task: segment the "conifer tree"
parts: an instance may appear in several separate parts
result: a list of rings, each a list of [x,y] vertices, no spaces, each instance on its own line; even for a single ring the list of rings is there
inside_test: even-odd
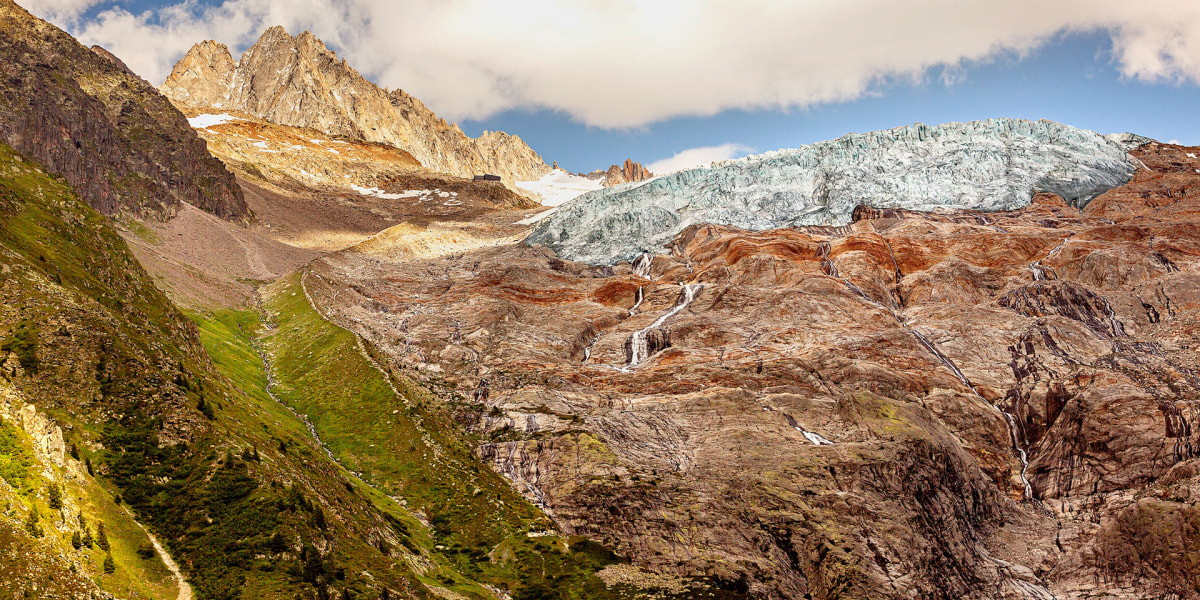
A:
[[[42,532],[39,524],[40,520],[40,515],[36,506],[33,506],[30,512],[25,525],[27,532],[34,537],[42,537]]]
[[[96,543],[98,547],[106,552],[110,550],[109,542],[108,541],[105,530],[104,523],[100,522],[98,526],[98,532],[96,538]]]
[[[107,554],[103,563],[103,569],[106,574],[111,574],[115,572],[116,568],[115,563],[113,560],[111,553]]]
[[[73,534],[71,540],[72,547],[76,550],[81,549],[82,545],[82,537],[80,532],[77,529]]]
[[[57,483],[51,483],[48,489],[48,501],[49,507],[53,510],[59,510],[63,507],[62,498],[62,493],[60,488]]]

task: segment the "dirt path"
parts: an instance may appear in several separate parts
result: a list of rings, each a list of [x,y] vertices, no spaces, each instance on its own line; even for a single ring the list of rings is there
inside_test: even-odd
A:
[[[171,572],[176,580],[179,590],[176,600],[193,600],[193,591],[190,585],[186,580],[178,565],[172,558],[166,550],[152,533],[134,517],[127,507],[123,507],[127,513],[138,526],[145,533],[167,569]]]

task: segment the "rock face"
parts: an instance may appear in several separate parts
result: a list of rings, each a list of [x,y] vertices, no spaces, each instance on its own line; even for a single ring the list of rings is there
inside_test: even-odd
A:
[[[630,159],[626,159],[623,165],[612,165],[606,170],[596,170],[586,176],[590,179],[602,179],[602,186],[607,187],[628,183],[643,181],[654,177],[654,174],[641,164]]]
[[[645,185],[621,186],[588,195],[559,210],[530,236],[528,242],[550,246],[564,258],[602,264],[632,259],[644,251],[658,252],[688,225],[696,223],[724,224],[752,230],[801,225],[846,225],[854,208],[863,201],[877,208],[1011,210],[1025,206],[1035,191],[1056,193],[1078,207],[1107,190],[1125,183],[1138,165],[1127,157],[1129,139],[1104,136],[1053,122],[1000,119],[983,122],[953,123],[933,127],[922,125],[848,136],[791,150],[781,150],[660,177]]]
[[[250,216],[241,193],[232,175],[210,154],[179,112],[151,86],[127,70],[120,61],[101,49],[95,52],[79,44],[66,33],[34,17],[10,0],[0,0],[0,70],[6,81],[0,88],[0,138],[67,180],[91,206],[109,215],[124,213],[161,219],[173,215],[183,201],[224,218],[239,220]]]
[[[635,562],[660,574],[712,578],[753,598],[1200,598],[1200,149],[1148,144],[1132,152],[1148,169],[1086,204],[1085,209],[1052,194],[1021,196],[1031,188],[1059,189],[1077,204],[1130,176],[1124,148],[1102,138],[1047,124],[1009,123],[1005,128],[1059,133],[1038,144],[1014,131],[1006,143],[1022,145],[1034,158],[1012,155],[1008,177],[969,180],[970,201],[1015,211],[946,210],[935,213],[863,206],[845,212],[847,224],[756,231],[718,225],[690,225],[670,240],[667,253],[602,267],[561,259],[546,247],[502,246],[430,259],[395,259],[376,248],[342,253],[314,264],[309,290],[327,313],[381,347],[401,370],[439,385],[453,384],[464,403],[458,419],[484,437],[476,452],[552,515],[562,529],[604,541]],[[1078,168],[1029,170],[1068,148],[1092,144],[1103,153]],[[672,180],[723,179],[741,190],[749,184],[734,177],[746,162]],[[919,131],[888,137],[893,148],[918,143]],[[635,187],[595,193],[580,203],[631,194]],[[963,158],[928,176],[949,179]],[[969,145],[958,154],[982,157]]]
[[[469,138],[457,127],[436,116],[417,99],[400,90],[389,92],[366,80],[308,31],[293,37],[281,27],[272,27],[235,63],[226,46],[210,41],[197,44],[176,66],[160,90],[180,106],[240,111],[273,123],[316,129],[331,135],[389,144],[411,153],[425,168],[465,177],[487,173],[500,175],[509,185],[518,180],[535,180],[550,170],[539,156],[518,137],[499,132],[486,132],[478,138]]]

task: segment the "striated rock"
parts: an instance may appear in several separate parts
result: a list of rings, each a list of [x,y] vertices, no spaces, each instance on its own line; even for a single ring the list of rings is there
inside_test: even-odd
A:
[[[1200,319],[1200,161],[1187,156],[1200,150],[1148,144],[1131,152],[1148,169],[1079,210],[1083,196],[1061,186],[1012,211],[947,210],[931,213],[879,206],[850,207],[846,225],[750,230],[711,224],[691,224],[669,240],[666,253],[604,267],[569,261],[542,246],[504,245],[430,257],[363,247],[314,262],[308,290],[326,313],[373,342],[407,375],[458,388],[448,407],[469,397],[457,418],[484,438],[475,451],[569,531],[609,543],[643,570],[668,576],[706,577],[765,598],[1198,598],[1196,507],[1200,494]]]
[[[370,83],[308,31],[294,37],[278,26],[270,29],[235,63],[226,46],[208,40],[194,46],[159,89],[179,106],[239,111],[278,124],[316,129],[334,136],[391,144],[411,154],[427,169],[465,177],[486,173],[500,175],[509,186],[519,180],[535,180],[550,170],[539,156],[518,137],[499,132],[486,132],[478,138],[469,138],[456,126],[436,116],[417,99],[401,90],[390,92]]]
[[[164,97],[103,49],[89,50],[62,31],[30,15],[11,0],[0,0],[0,72],[6,81],[0,88],[0,139],[37,160],[51,172],[66,179],[90,205],[109,215],[124,214],[163,219],[173,215],[184,201],[223,218],[239,220],[250,216],[241,192],[231,174],[211,155],[180,113]]]
[[[1051,192],[1080,207],[1103,192],[1126,183],[1139,164],[1127,156],[1128,138],[1111,138],[1050,121],[996,120],[935,126],[919,125],[844,137],[791,150],[781,150],[663,176],[642,185],[622,186],[589,194],[560,209],[528,238],[528,243],[549,246],[565,258],[603,264],[632,259],[644,252],[661,252],[665,244],[691,224],[714,223],[754,230],[806,225],[846,225],[854,208],[863,202],[873,207],[936,211],[944,209],[1011,210],[1028,205],[1034,192]]]

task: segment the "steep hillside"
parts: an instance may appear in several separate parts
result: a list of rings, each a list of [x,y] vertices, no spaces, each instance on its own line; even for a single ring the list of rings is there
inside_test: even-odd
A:
[[[184,318],[153,284],[103,217],[79,200],[64,182],[0,144],[0,496],[9,506],[0,518],[0,549],[27,560],[0,565],[0,590],[30,598],[101,591],[152,598],[184,598],[182,580],[198,598],[499,598],[504,590],[520,597],[617,598],[594,573],[620,559],[596,544],[556,532],[548,519],[471,454],[475,446],[428,391],[377,369],[354,336],[323,319],[310,305],[299,277],[284,278],[266,294],[270,325],[254,312],[208,311]]]
[[[394,530],[383,514],[361,499],[347,475],[323,460],[300,423],[268,400],[255,402],[220,376],[201,345],[197,330],[154,287],[103,218],[77,199],[66,185],[4,147],[0,147],[0,270],[3,274],[0,338],[4,340],[5,423],[19,425],[39,450],[20,451],[22,435],[10,433],[5,456],[17,456],[19,481],[9,477],[14,459],[6,458],[5,493],[22,500],[14,518],[23,518],[29,536],[46,541],[9,541],[54,561],[38,563],[43,574],[0,573],[4,581],[46,582],[46,569],[67,573],[73,563],[84,569],[78,585],[128,593],[121,583],[147,568],[134,552],[146,538],[118,504],[126,504],[143,523],[159,534],[201,598],[266,597],[283,597],[333,584],[332,569],[354,566],[354,573],[375,563],[370,587],[354,577],[337,585],[358,585],[358,590],[421,588],[407,568],[387,559],[378,548],[353,540]],[[91,545],[79,550],[58,543],[84,528],[96,539],[100,522],[106,523],[118,575],[105,575],[104,554]],[[151,597],[175,597],[170,575],[166,584],[140,586]],[[37,510],[41,515],[42,536],[29,523]],[[133,577],[156,583],[162,573]],[[58,501],[46,490],[60,485]],[[322,511],[327,522],[316,523],[313,516]]]
[[[415,98],[399,90],[388,92],[363,78],[308,31],[293,37],[281,27],[272,27],[235,63],[226,46],[208,40],[196,45],[176,66],[160,90],[179,106],[239,111],[278,124],[310,128],[336,136],[389,144],[408,152],[427,169],[464,177],[488,173],[500,175],[509,186],[518,180],[534,180],[550,170],[538,155],[517,137],[500,132],[487,132],[478,138],[469,138],[457,127],[439,118]]]
[[[61,30],[30,15],[11,0],[0,0],[0,70],[6,81],[0,88],[0,139],[28,154],[52,172],[65,178],[91,206],[108,215],[126,214],[163,220],[175,213],[184,201],[225,219],[241,220],[250,216],[241,192],[230,173],[210,155],[180,113],[167,100],[108,53],[98,53],[83,46]]]

